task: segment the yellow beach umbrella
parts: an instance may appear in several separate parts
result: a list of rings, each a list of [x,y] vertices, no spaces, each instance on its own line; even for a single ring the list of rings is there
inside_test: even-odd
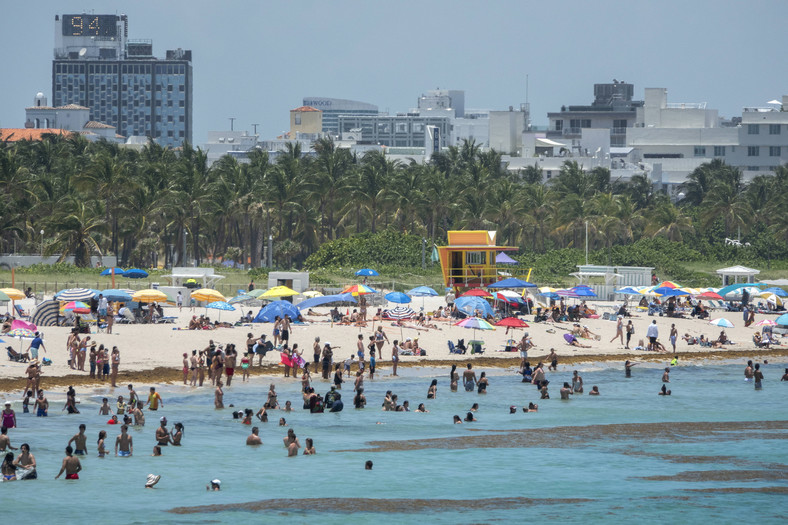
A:
[[[2,288],[0,291],[4,293],[12,300],[20,300],[25,299],[26,295],[22,291],[15,288]]]
[[[259,296],[260,299],[271,298],[287,297],[297,295],[299,293],[286,286],[277,286],[268,290],[264,293]]]
[[[201,288],[203,289],[198,289],[191,292],[190,296],[197,301],[205,301],[209,302],[220,301],[226,302],[228,300],[221,293],[213,289]]]
[[[140,290],[134,293],[131,300],[135,302],[147,303],[160,302],[166,302],[168,298],[167,294],[158,290],[152,289],[147,289],[143,290]]]

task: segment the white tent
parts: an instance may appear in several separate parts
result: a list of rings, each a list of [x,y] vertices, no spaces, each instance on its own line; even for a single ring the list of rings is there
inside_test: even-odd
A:
[[[740,283],[751,283],[755,282],[755,276],[760,274],[760,270],[749,268],[738,265],[736,266],[729,267],[716,270],[716,273],[721,276],[723,286]]]

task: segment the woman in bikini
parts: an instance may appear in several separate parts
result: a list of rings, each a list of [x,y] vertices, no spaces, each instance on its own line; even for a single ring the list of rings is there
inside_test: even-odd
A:
[[[433,379],[427,393],[427,399],[435,399],[437,394],[437,383],[438,383],[437,379]]]
[[[13,453],[9,452],[6,454],[2,464],[0,467],[0,471],[2,474],[4,482],[9,481],[13,481],[17,480],[16,474],[17,468],[14,464],[14,457]]]
[[[381,351],[384,344],[384,339],[386,343],[389,342],[388,338],[384,331],[382,326],[378,326],[377,330],[375,333],[375,344],[378,351],[378,355],[382,355]]]
[[[450,376],[450,389],[452,392],[456,392],[458,388],[459,376],[456,370],[458,365],[452,365]]]
[[[184,434],[184,427],[182,423],[176,422],[172,431],[170,432],[172,444],[174,446],[181,446],[181,441]]]
[[[481,372],[480,378],[477,383],[477,388],[478,394],[486,394],[486,389],[488,385],[488,380],[486,377],[486,372]]]
[[[277,394],[275,390],[275,386],[272,382],[269,387],[268,397],[267,401],[265,405],[268,409],[275,409],[279,408],[277,398]]]
[[[97,442],[98,458],[102,458],[106,456],[105,442],[106,436],[106,431],[101,430],[99,433]]]

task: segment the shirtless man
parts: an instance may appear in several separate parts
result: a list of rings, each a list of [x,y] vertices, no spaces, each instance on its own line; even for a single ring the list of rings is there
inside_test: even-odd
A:
[[[8,431],[7,427],[2,426],[4,427],[0,427],[0,452],[5,452],[6,449],[11,450],[17,450],[17,448],[10,445],[10,439],[7,435],[7,431]]]
[[[747,365],[744,371],[745,381],[752,381],[754,376],[754,372],[752,360],[748,360]]]
[[[558,357],[556,352],[554,348],[551,348],[550,355],[549,353],[548,360],[550,361],[550,365],[547,370],[557,371]]]
[[[19,477],[19,479],[29,479],[27,480],[37,479],[36,466],[36,460],[32,453],[30,453],[30,445],[24,442],[21,446],[21,452],[13,463],[17,467],[26,471],[23,476]]]
[[[669,377],[670,368],[668,367],[667,366],[664,370],[664,372],[662,378],[662,382],[664,383],[668,383],[670,382]]]
[[[532,382],[537,388],[541,388],[546,382],[545,375],[543,367],[543,363],[540,362],[537,366],[533,371],[532,376]]]
[[[283,440],[285,446],[288,450],[288,457],[293,457],[298,455],[298,449],[300,448],[300,444],[295,434],[294,430],[291,427],[288,431],[287,436]]]
[[[216,383],[215,396],[215,408],[220,409],[224,408],[223,401],[223,397],[222,382],[219,378]]]
[[[49,404],[44,394],[44,390],[38,390],[38,396],[35,402],[34,407],[37,417],[47,417]]]
[[[122,457],[130,457],[133,452],[133,443],[132,436],[128,435],[128,426],[124,424],[121,428],[121,434],[116,438],[115,447],[115,455]]]
[[[237,354],[234,348],[227,351],[227,355],[225,365],[225,373],[227,381],[226,383],[228,387],[232,384],[231,383],[236,365]]]
[[[247,437],[246,445],[250,446],[261,445],[263,444],[261,439],[258,434],[260,429],[256,426],[252,428],[251,435]]]
[[[171,441],[170,435],[166,427],[167,421],[166,417],[160,417],[160,426],[156,430],[155,437],[159,446],[167,446]]]
[[[73,450],[71,446],[67,446],[65,450],[66,456],[63,460],[61,468],[55,479],[58,479],[63,474],[64,470],[66,474],[65,479],[70,480],[75,480],[79,479],[78,473],[82,470],[81,464],[78,458],[73,456]]]
[[[133,388],[133,384],[129,384],[128,386],[129,396],[129,400],[128,404],[133,407],[137,405],[138,399],[137,394]]]
[[[753,373],[754,383],[754,389],[762,389],[762,380],[764,379],[764,375],[760,370],[760,364],[755,364]]]
[[[564,382],[562,387],[560,391],[561,399],[564,400],[568,400],[570,395],[574,394],[573,393],[572,389],[568,382]]]
[[[133,411],[134,421],[134,426],[145,426],[145,419],[143,411],[142,413],[143,403],[139,401]]]
[[[472,364],[468,363],[467,368],[463,373],[463,383],[466,391],[473,391],[477,383],[477,379],[475,373],[472,369]]]
[[[67,444],[69,447],[73,441],[75,446],[74,455],[87,455],[86,438],[85,432],[86,428],[86,424],[79,424],[79,432],[70,439]]]

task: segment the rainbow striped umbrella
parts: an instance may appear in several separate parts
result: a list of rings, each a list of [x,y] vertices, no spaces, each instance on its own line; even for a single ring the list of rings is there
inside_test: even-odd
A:
[[[363,284],[354,284],[345,289],[340,293],[349,293],[355,296],[370,294],[376,293],[377,291]]]

